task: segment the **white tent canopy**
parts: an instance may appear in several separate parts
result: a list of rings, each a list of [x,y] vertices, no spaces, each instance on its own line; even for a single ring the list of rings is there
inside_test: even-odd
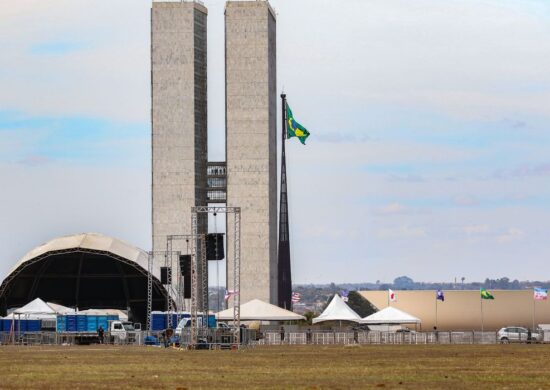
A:
[[[51,307],[57,314],[75,314],[75,309],[58,304],[49,302],[47,302],[47,305]]]
[[[313,324],[320,322],[329,321],[349,321],[358,322],[362,319],[358,314],[349,307],[338,294],[335,294],[329,305],[327,307],[322,314],[312,320]]]
[[[15,310],[4,318],[9,319],[15,318],[16,319],[20,318],[23,319],[55,319],[57,314],[55,310],[50,307],[50,306],[38,297],[24,306]]]
[[[420,324],[421,320],[420,319],[400,310],[390,306],[389,306],[377,312],[362,319],[360,322],[366,324]]]
[[[306,318],[289,310],[283,309],[279,307],[262,301],[258,299],[254,299],[246,303],[245,303],[240,306],[240,321],[276,321],[299,320],[303,320]],[[221,311],[216,314],[216,320],[233,320],[233,308]]]

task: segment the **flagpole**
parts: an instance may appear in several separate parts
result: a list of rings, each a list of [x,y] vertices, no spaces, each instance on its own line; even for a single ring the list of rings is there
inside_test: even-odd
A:
[[[436,294],[435,305],[435,326],[437,330],[438,324],[438,301],[437,296]]]
[[[533,332],[535,329],[535,307],[536,301],[533,297],[533,310],[532,327]]]
[[[287,185],[285,141],[287,137],[287,109],[286,94],[281,93],[281,106],[282,110],[281,115],[282,122],[281,155],[281,170],[279,206],[279,223],[278,252],[277,256],[278,260],[277,268],[278,274],[278,306],[292,310],[292,289],[291,266],[291,260],[289,238],[288,192]]]
[[[481,308],[481,331],[482,333],[484,332],[484,328],[483,313],[483,298],[484,297],[480,296]],[[482,335],[482,339],[483,339],[483,335]]]

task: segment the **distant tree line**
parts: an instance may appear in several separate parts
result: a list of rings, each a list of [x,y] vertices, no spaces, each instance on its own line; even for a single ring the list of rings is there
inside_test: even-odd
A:
[[[381,283],[379,280],[374,283],[367,282],[363,283],[355,283],[294,285],[293,290],[301,294],[301,304],[307,305],[309,309],[318,314],[325,308],[336,293],[340,294],[344,291],[349,292],[349,298],[348,305],[363,317],[376,311],[376,309],[356,291],[375,290],[385,290],[389,289],[400,290],[435,290],[439,289],[446,290],[474,290],[482,288],[491,289],[501,289],[505,290],[528,289],[535,287],[550,287],[550,281],[520,281],[516,279],[512,280],[507,277],[495,279],[486,278],[484,282],[466,282],[464,278],[457,279],[456,283],[442,282],[416,282],[411,278],[407,276],[401,276],[394,279],[393,283]]]

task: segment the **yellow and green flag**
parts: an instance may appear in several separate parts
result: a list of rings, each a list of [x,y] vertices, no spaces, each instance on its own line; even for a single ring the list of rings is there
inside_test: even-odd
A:
[[[297,137],[304,146],[306,140],[310,134],[307,129],[294,120],[293,114],[288,104],[286,105],[287,117],[287,138]]]
[[[490,292],[483,288],[480,289],[481,299],[485,299],[494,300],[494,297]]]

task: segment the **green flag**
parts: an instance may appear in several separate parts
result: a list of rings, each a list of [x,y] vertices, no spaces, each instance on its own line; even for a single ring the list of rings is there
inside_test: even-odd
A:
[[[485,299],[494,300],[494,296],[488,291],[485,289],[482,288],[480,289],[481,299]]]
[[[288,104],[286,105],[287,117],[287,138],[297,137],[304,146],[306,140],[310,134],[304,127],[294,120],[293,114]]]

